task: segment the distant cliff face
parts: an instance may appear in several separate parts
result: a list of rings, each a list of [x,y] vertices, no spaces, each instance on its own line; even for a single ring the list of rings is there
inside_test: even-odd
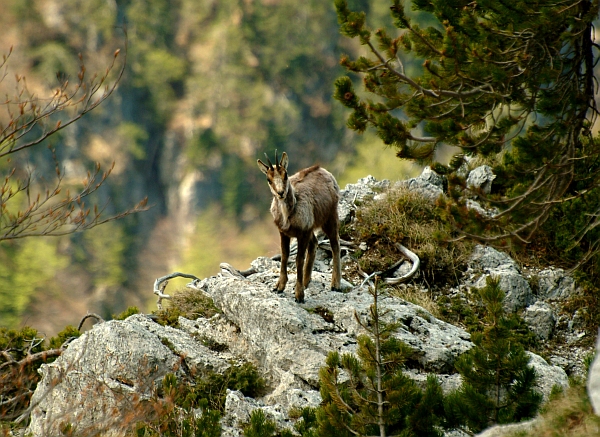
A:
[[[224,435],[239,436],[242,423],[247,423],[251,411],[260,407],[283,428],[291,426],[289,412],[292,407],[316,406],[322,401],[319,392],[319,372],[329,351],[354,353],[357,348],[357,336],[365,332],[355,317],[365,319],[372,301],[366,284],[344,282],[345,292],[330,292],[331,259],[327,251],[319,250],[312,281],[306,292],[306,302],[300,306],[293,301],[293,266],[289,285],[281,295],[271,291],[278,275],[279,263],[269,258],[259,258],[252,262],[253,273],[245,277],[223,271],[219,274],[194,283],[186,293],[200,293],[210,297],[221,313],[208,318],[178,318],[178,329],[160,325],[145,315],[134,315],[125,320],[101,323],[70,344],[65,353],[54,363],[42,366],[43,379],[33,396],[30,431],[35,437],[49,435],[69,422],[77,433],[100,432],[104,435],[120,435],[137,420],[136,407],[154,394],[165,373],[174,373],[181,378],[211,371],[222,372],[241,360],[253,362],[267,381],[268,392],[257,399],[246,398],[240,392],[228,391],[222,424]],[[463,296],[489,274],[500,277],[508,311],[519,311],[541,341],[554,336],[562,339],[549,354],[551,363],[529,352],[532,364],[540,378],[538,387],[546,399],[555,385],[567,387],[567,372],[582,375],[581,358],[586,350],[575,345],[582,334],[574,316],[559,311],[563,298],[577,291],[572,278],[556,268],[538,271],[537,289],[533,291],[518,265],[506,254],[486,246],[477,246],[468,262],[468,267],[458,286],[436,291],[440,295]],[[414,380],[423,381],[429,373],[435,374],[445,390],[456,388],[461,382],[452,365],[459,356],[473,347],[469,333],[462,328],[436,318],[427,310],[402,298],[385,295],[378,303],[386,312],[385,319],[399,323],[395,336],[414,349],[413,358],[406,363],[406,372]],[[343,221],[350,221],[355,213],[357,200],[377,195],[388,183],[366,178],[344,189],[338,212]],[[436,191],[435,181],[428,169],[422,176],[408,182],[421,190]],[[431,293],[416,282],[405,286],[417,293]],[[346,268],[354,262],[345,256]]]
[[[32,0],[26,5],[18,0],[6,0],[0,22],[5,30],[0,49],[5,55],[13,45],[13,53],[7,65],[9,79],[0,80],[0,92],[13,93],[13,76],[26,76],[29,88],[37,95],[51,94],[57,85],[56,74],[76,80],[79,64],[77,53],[81,53],[88,78],[111,64],[115,50],[121,49],[120,60],[126,57],[127,69],[113,97],[50,141],[73,183],[78,184],[97,160],[106,170],[115,162],[114,170],[97,200],[109,213],[123,210],[147,196],[152,210],[115,224],[117,229],[100,236],[65,238],[55,248],[68,256],[70,268],[56,272],[54,296],[69,287],[83,307],[109,316],[132,304],[145,305],[144,289],[154,276],[184,264],[200,215],[216,203],[220,218],[226,217],[241,233],[267,216],[269,198],[264,194],[264,179],[256,171],[255,160],[265,152],[286,150],[293,158],[291,166],[294,171],[315,163],[330,164],[340,151],[352,152],[355,140],[344,128],[342,107],[333,103],[332,84],[341,73],[337,57],[353,47],[342,47],[335,13],[328,3],[314,0],[299,3],[294,1],[252,2],[233,0],[209,2],[154,0],[150,8],[145,0],[120,2],[90,1],[83,6],[72,0]],[[43,287],[27,284],[31,298],[16,320],[26,314],[28,321],[51,334],[78,317],[82,308],[63,295],[55,299],[42,295]],[[40,176],[50,180],[55,170],[50,158],[37,150],[45,150],[33,148],[19,165],[33,165]],[[95,263],[120,265],[116,281],[104,281],[106,273],[94,267]],[[108,248],[103,254],[93,248],[101,242]],[[222,235],[222,245],[227,247],[231,235]],[[15,289],[5,294],[10,299]]]

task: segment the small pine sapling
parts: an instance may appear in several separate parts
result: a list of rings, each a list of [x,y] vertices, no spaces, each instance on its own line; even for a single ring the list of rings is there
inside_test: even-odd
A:
[[[503,307],[504,293],[500,288],[498,278],[488,278],[486,286],[479,291],[485,310],[482,332],[472,332],[472,340],[475,346],[458,359],[455,366],[463,379],[463,385],[447,397],[445,408],[451,423],[456,426],[466,426],[470,431],[477,432],[495,423],[505,423],[516,422],[533,417],[537,413],[543,397],[535,388],[537,377],[535,370],[528,365],[530,360],[514,331],[516,319],[506,316]]]
[[[402,371],[405,362],[413,353],[412,349],[392,335],[398,327],[398,323],[387,323],[383,319],[387,313],[378,307],[379,288],[376,280],[375,286],[369,291],[373,297],[373,303],[370,308],[368,322],[362,321],[355,312],[356,321],[369,333],[358,337],[358,356],[330,352],[327,358],[325,367],[320,369],[321,392],[323,403],[318,413],[319,435],[327,436],[334,435],[342,437],[359,435],[384,437],[398,435],[433,437],[442,435],[441,427],[444,423],[443,396],[440,385],[434,375],[428,378],[424,391]]]
[[[221,427],[219,422],[221,415],[219,411],[211,409],[205,393],[196,386],[187,382],[178,380],[174,374],[167,374],[163,380],[162,388],[163,396],[152,400],[149,404],[145,420],[137,424],[135,431],[136,437],[217,437],[221,435]]]

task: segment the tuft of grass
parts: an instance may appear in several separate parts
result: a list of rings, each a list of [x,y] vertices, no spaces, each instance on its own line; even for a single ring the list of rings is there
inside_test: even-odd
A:
[[[411,287],[391,287],[387,290],[390,296],[397,297],[409,302],[410,302],[423,308],[436,318],[441,319],[442,315],[440,311],[440,306],[434,300],[428,292],[424,292]]]
[[[124,320],[130,316],[135,314],[139,314],[139,309],[135,306],[131,306],[119,314],[114,314],[112,315],[112,319],[117,320]]]
[[[179,316],[194,320],[201,317],[210,318],[221,311],[215,305],[213,300],[203,292],[185,288],[175,292],[166,307],[153,313],[157,318],[157,322],[163,325],[178,327],[178,320]]]
[[[199,339],[204,346],[211,350],[215,352],[223,352],[229,350],[229,346],[227,344],[221,343],[207,336],[201,336]]]
[[[560,437],[564,436],[575,437],[596,437],[600,435],[600,417],[595,415],[588,397],[584,381],[572,381],[572,385],[563,392],[554,394],[544,408],[537,422],[531,431],[527,432],[522,431],[516,435],[522,437]]]
[[[428,283],[457,283],[459,275],[459,271],[465,269],[467,259],[472,249],[472,243],[462,240],[456,240],[456,235],[446,217],[446,212],[418,194],[403,187],[398,187],[388,190],[386,195],[367,204],[357,212],[355,221],[352,225],[354,240],[367,243],[368,249],[357,257],[359,265],[364,272],[384,271],[402,257],[395,244],[401,243],[417,254],[421,260],[421,272]]]
[[[55,336],[51,338],[48,343],[49,345],[49,349],[55,349],[59,348],[66,342],[79,337],[83,334],[83,333],[71,325],[67,325],[64,329]]]
[[[210,372],[196,379],[194,389],[199,393],[203,393],[207,400],[210,408],[223,413],[225,406],[226,393],[227,389],[241,391],[245,396],[255,398],[264,395],[266,391],[266,384],[264,379],[260,374],[257,368],[252,363],[246,362],[242,364],[235,364],[230,367],[222,374]]]

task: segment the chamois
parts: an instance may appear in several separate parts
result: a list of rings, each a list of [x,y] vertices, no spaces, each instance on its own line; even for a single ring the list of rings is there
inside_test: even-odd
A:
[[[341,272],[340,259],[340,245],[338,232],[339,224],[337,209],[339,198],[339,187],[333,175],[317,165],[304,169],[288,178],[287,170],[288,164],[288,156],[284,151],[279,162],[276,151],[275,156],[276,165],[273,165],[266,154],[268,165],[257,159],[258,168],[266,175],[273,198],[270,210],[280,234],[281,246],[281,266],[279,279],[274,291],[283,292],[288,281],[287,270],[291,238],[297,238],[297,279],[295,287],[295,300],[299,303],[304,303],[304,291],[310,282],[318,241],[313,233],[320,228],[328,236],[333,254],[333,270],[331,290],[340,291]]]

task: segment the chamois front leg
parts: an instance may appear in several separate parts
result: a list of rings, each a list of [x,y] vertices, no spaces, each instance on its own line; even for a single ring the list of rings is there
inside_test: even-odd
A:
[[[290,237],[289,237],[282,233],[280,233],[281,249],[281,259],[280,276],[274,291],[277,291],[279,293],[283,292],[287,283],[288,279],[287,272],[287,265],[289,257],[290,249]]]
[[[312,272],[316,255],[317,245],[318,247],[318,241],[313,232],[310,237],[307,249],[307,257],[304,264],[303,281],[303,285],[306,289],[311,281]]]
[[[295,301],[298,303],[304,303],[304,283],[303,279],[305,259],[307,250],[312,232],[309,234],[299,235],[297,238],[298,246],[297,244],[298,250],[296,259],[297,275],[297,279],[295,289]]]

